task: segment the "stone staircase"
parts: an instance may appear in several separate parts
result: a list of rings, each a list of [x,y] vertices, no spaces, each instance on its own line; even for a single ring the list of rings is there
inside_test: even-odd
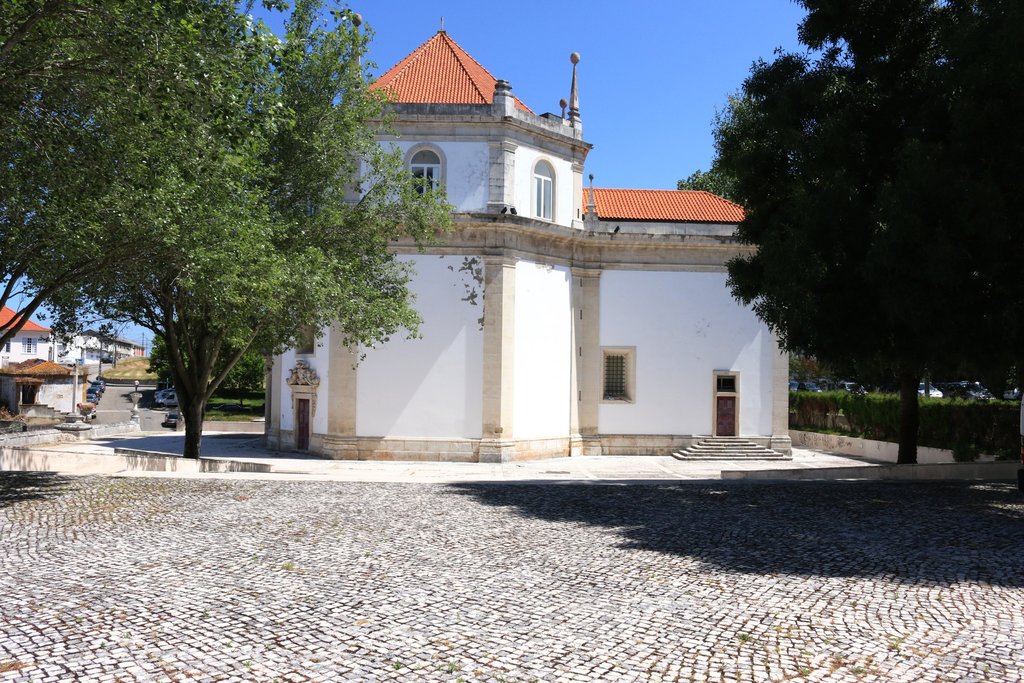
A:
[[[722,460],[741,459],[764,460],[790,460],[792,457],[755,443],[741,437],[705,437],[683,450],[673,452],[672,456],[680,460]]]

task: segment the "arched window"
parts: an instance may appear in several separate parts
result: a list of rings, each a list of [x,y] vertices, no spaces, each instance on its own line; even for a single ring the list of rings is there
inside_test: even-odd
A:
[[[539,161],[535,166],[533,178],[533,212],[536,217],[548,220],[553,220],[554,171],[551,165],[545,161]]]
[[[410,170],[416,181],[416,189],[421,194],[427,189],[436,189],[441,175],[441,160],[437,153],[428,149],[424,149],[415,153],[410,160]]]

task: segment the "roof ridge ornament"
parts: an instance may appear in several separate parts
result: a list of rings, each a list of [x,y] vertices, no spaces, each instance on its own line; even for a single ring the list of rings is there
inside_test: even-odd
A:
[[[440,18],[440,27],[438,32],[443,34],[447,31],[445,31],[444,22],[444,18],[442,15]]]
[[[569,101],[569,114],[568,118],[570,125],[576,127],[581,121],[579,111],[579,102],[577,82],[577,65],[580,60],[580,55],[577,51],[570,54],[570,60],[573,66],[570,96]]]

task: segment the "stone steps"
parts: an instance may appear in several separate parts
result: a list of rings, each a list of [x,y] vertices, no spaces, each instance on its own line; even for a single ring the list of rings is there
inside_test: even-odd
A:
[[[694,461],[699,460],[728,460],[741,459],[764,460],[791,460],[790,456],[765,447],[740,437],[707,437],[680,451],[673,452],[672,456],[680,460]]]

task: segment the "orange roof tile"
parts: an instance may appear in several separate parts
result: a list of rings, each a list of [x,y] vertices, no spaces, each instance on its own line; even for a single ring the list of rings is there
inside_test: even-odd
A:
[[[442,30],[435,35],[382,75],[370,86],[370,90],[383,90],[389,93],[395,102],[406,103],[492,104],[496,79]],[[516,98],[516,108],[532,113],[530,109]]]
[[[31,359],[23,362],[10,365],[2,371],[2,374],[18,376],[70,376],[73,370],[50,361],[46,361],[39,359]]]
[[[18,314],[13,310],[8,307],[3,307],[0,311],[0,329],[5,329],[9,326],[11,322]],[[30,331],[49,332],[50,330],[30,320],[28,320],[22,328],[22,331]]]
[[[605,189],[593,188],[597,215],[603,220],[738,223],[744,219],[744,211],[742,207],[732,202],[705,191],[680,190]],[[589,188],[583,191],[583,209],[586,210],[590,192]]]

